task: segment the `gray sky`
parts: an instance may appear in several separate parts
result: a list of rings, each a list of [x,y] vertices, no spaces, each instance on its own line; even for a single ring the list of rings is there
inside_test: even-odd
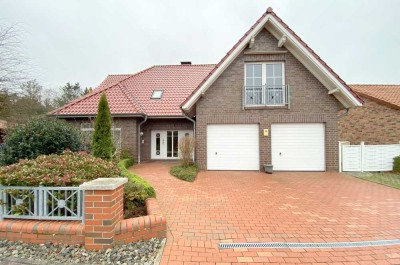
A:
[[[0,0],[0,24],[18,24],[25,31],[23,47],[33,66],[32,77],[38,79],[45,87],[56,88],[68,82],[80,82],[83,87],[96,86],[109,74],[133,73],[156,64],[177,64],[183,60],[189,60],[195,63],[217,63],[222,57],[269,6],[312,48],[348,83],[400,83],[400,40],[399,19],[400,1],[378,0],[331,0],[241,0],[153,0],[84,0],[35,0]]]

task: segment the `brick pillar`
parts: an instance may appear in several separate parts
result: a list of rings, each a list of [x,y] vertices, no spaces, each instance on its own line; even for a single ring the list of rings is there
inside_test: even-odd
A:
[[[114,241],[115,231],[115,227],[123,218],[123,185],[127,182],[127,178],[100,178],[83,184],[79,187],[84,190],[84,201],[85,247],[87,249],[106,249],[112,247]]]

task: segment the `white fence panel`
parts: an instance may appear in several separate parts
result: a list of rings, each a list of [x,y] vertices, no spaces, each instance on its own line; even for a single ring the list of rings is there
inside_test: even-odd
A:
[[[360,145],[345,145],[341,148],[343,148],[343,171],[361,171],[362,169],[361,147]]]
[[[364,158],[363,171],[391,171],[393,168],[393,158],[400,155],[400,145],[365,145],[364,150]]]
[[[384,145],[365,145],[362,141],[361,145],[341,145],[341,151],[342,171],[371,171],[369,172],[378,171],[391,171],[393,168],[393,158],[400,155],[400,144]]]

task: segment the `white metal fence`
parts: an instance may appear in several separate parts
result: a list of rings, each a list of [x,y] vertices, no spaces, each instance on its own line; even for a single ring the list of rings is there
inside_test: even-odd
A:
[[[357,171],[361,172],[366,171],[393,171],[393,158],[400,155],[400,144],[380,145],[365,145],[362,141],[360,145],[351,145],[347,142],[339,142],[339,151],[340,171]]]
[[[83,192],[79,187],[31,187],[9,186],[0,186],[0,221],[4,218],[23,219],[54,220],[83,220],[83,205],[84,201]]]

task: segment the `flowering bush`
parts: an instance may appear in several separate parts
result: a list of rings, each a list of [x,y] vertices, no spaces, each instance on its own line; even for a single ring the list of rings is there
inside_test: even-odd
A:
[[[48,155],[40,156],[33,160],[22,160],[18,163],[7,166],[0,169],[0,183],[5,186],[36,186],[40,185],[47,186],[78,186],[84,182],[99,178],[106,178],[119,177],[120,171],[118,167],[111,162],[105,161],[82,152],[78,153],[67,152],[61,155]]]

